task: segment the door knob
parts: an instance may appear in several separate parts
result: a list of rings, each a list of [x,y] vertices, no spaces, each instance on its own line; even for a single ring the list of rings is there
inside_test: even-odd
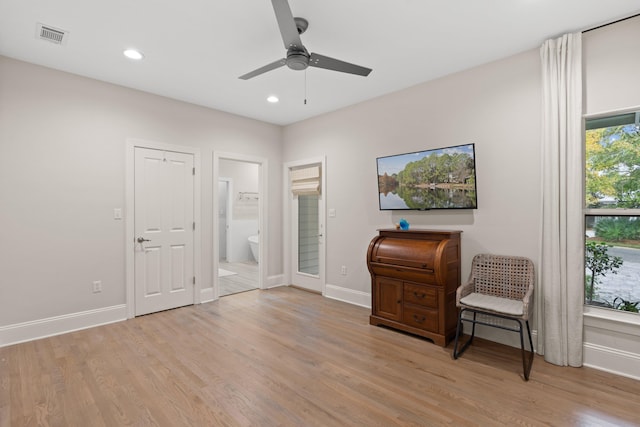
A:
[[[138,243],[141,243],[151,241],[150,239],[146,239],[142,237],[138,237],[137,240]]]

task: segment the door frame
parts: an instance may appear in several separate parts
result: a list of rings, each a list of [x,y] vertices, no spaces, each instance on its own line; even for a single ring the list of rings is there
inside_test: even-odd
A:
[[[199,304],[201,300],[201,234],[202,230],[201,213],[201,165],[199,148],[133,138],[127,138],[125,154],[125,206],[124,210],[125,228],[124,242],[125,246],[125,272],[126,294],[126,306],[127,318],[135,318],[135,266],[134,262],[135,234],[134,212],[135,200],[135,167],[135,148],[143,148],[183,153],[193,155],[195,171],[194,178],[194,220],[196,228],[194,234],[193,248],[195,285],[194,286],[194,304]]]
[[[268,235],[268,217],[267,213],[268,187],[268,159],[261,157],[226,152],[214,151],[213,156],[212,189],[213,190],[212,199],[213,204],[212,209],[213,224],[212,229],[212,239],[213,243],[212,254],[212,272],[213,300],[219,299],[219,279],[217,274],[219,266],[219,242],[218,233],[219,225],[218,210],[219,212],[218,190],[220,160],[229,160],[258,164],[259,196],[258,206],[259,214],[258,224],[259,232],[259,242],[258,285],[258,289],[266,289],[267,278],[268,252],[265,247],[269,240]]]
[[[291,188],[291,183],[289,177],[289,170],[298,167],[317,164],[321,164],[321,200],[319,216],[323,225],[323,242],[320,250],[321,264],[319,273],[321,284],[321,292],[324,297],[326,290],[326,256],[328,236],[327,230],[326,215],[327,188],[326,181],[326,156],[317,157],[283,163],[283,233],[284,239],[283,243],[284,253],[284,278],[287,285],[292,285],[292,263],[293,251],[291,227],[292,216],[291,213],[292,205],[290,196]]]
[[[226,182],[227,191],[226,204],[226,212],[225,212],[227,224],[226,228],[228,231],[229,225],[229,220],[228,222],[229,214],[229,206],[231,206],[232,199],[233,185],[233,179],[228,177],[218,177],[218,183],[222,182]],[[228,259],[229,238],[229,234],[230,233],[226,232],[225,246],[227,255]],[[219,245],[220,239],[218,239],[218,254],[220,254],[220,247]],[[218,220],[219,222],[219,211],[220,207],[218,204],[218,210],[213,213],[218,212]],[[218,221],[218,227],[221,226]],[[219,261],[219,255],[218,258]]]

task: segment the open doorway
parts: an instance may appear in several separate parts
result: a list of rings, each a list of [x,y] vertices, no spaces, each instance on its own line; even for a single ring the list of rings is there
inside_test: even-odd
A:
[[[261,213],[263,189],[262,182],[262,163],[253,159],[229,155],[221,155],[216,159],[214,154],[214,168],[218,164],[213,178],[217,180],[216,193],[213,200],[217,202],[215,222],[217,220],[215,241],[217,248],[214,263],[216,270],[214,287],[219,297],[261,288],[262,284],[262,272],[260,254],[262,217]]]

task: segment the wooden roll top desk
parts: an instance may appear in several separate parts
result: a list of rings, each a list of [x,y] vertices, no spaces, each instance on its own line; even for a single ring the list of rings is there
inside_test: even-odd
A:
[[[372,286],[372,313],[370,317],[370,325],[382,325],[425,337],[433,341],[437,345],[446,346],[455,335],[457,316],[455,301],[456,290],[461,281],[460,260],[460,231],[428,230],[410,230],[380,229],[378,234],[370,243],[367,254],[367,265],[371,274]]]

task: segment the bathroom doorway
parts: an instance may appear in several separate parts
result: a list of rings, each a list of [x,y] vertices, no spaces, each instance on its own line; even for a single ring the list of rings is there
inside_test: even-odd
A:
[[[218,184],[213,188],[218,190],[214,197],[217,206],[216,225],[217,235],[214,240],[217,244],[217,255],[213,265],[217,265],[214,286],[219,297],[261,288],[261,268],[260,257],[261,233],[262,181],[262,163],[232,156],[220,156],[217,160],[214,153],[214,174]]]

